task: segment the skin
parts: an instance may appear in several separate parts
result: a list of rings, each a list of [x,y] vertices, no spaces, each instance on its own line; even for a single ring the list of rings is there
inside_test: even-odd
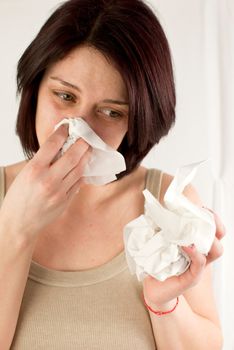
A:
[[[67,137],[67,127],[63,126],[53,133],[54,126],[65,117],[73,117],[82,116],[97,134],[112,148],[117,149],[126,133],[128,125],[128,101],[127,91],[122,77],[112,64],[98,51],[89,47],[78,47],[66,57],[49,68],[44,76],[39,88],[36,116],[36,128],[40,149],[31,161],[9,166],[6,170],[7,192],[1,212],[4,219],[14,224],[13,230],[24,236],[36,237],[36,245],[33,258],[37,261],[52,268],[63,269],[61,265],[61,253],[68,269],[86,268],[99,265],[111,259],[118,252],[123,249],[122,235],[120,235],[125,224],[142,213],[144,204],[142,193],[146,169],[142,166],[130,175],[118,181],[102,186],[86,185],[82,177],[83,167],[88,160],[91,150],[86,142],[80,138],[59,160],[50,165]],[[116,218],[116,211],[120,214],[115,220],[109,221],[110,216]],[[11,212],[16,213],[17,218],[8,217]],[[17,205],[16,197],[21,199],[21,203]],[[136,205],[127,210],[133,201]],[[24,186],[24,193],[20,190]],[[28,213],[26,219],[24,212]],[[66,241],[66,249],[63,248]],[[86,252],[84,257],[84,248]]]
[[[127,131],[128,125],[128,94],[123,79],[117,70],[107,60],[103,55],[93,48],[81,46],[74,50],[66,57],[52,66],[46,73],[40,85],[36,115],[36,129],[39,145],[42,145],[53,131],[55,125],[65,117],[75,117],[82,116],[83,118],[103,141],[113,148],[117,149]],[[89,185],[84,187],[79,197],[92,198],[96,198],[105,195],[107,188],[113,186],[97,186]],[[111,103],[107,100],[119,101],[120,103]]]
[[[128,94],[122,77],[112,64],[110,64],[104,56],[96,50],[90,47],[78,47],[64,59],[56,63],[46,72],[40,86],[38,97],[38,102],[36,114],[36,130],[40,146],[44,142],[53,131],[55,124],[65,117],[73,117],[82,116],[95,132],[110,146],[117,149],[127,131],[128,125]],[[108,100],[116,100],[122,102],[122,104],[108,102]]]
[[[12,232],[26,244],[35,243],[34,258],[46,265],[48,261],[53,261],[53,268],[61,269],[65,266],[57,265],[62,261],[67,262],[68,270],[71,265],[76,269],[87,268],[100,265],[110,260],[118,252],[123,249],[122,232],[123,226],[144,212],[144,202],[142,193],[146,171],[145,167],[139,167],[136,171],[120,180],[103,186],[97,186],[85,184],[81,174],[90,156],[91,149],[85,141],[80,138],[58,161],[50,164],[67,138],[67,127],[63,126],[53,133],[54,126],[65,117],[73,117],[82,116],[96,133],[110,146],[117,149],[127,131],[128,125],[128,95],[123,79],[115,67],[99,52],[92,47],[77,47],[67,57],[53,65],[47,70],[40,85],[36,115],[36,130],[40,148],[32,160],[7,167],[6,171],[7,191],[0,213],[0,225]],[[224,236],[225,230],[219,218],[215,215],[217,230],[213,244],[207,258],[194,249],[184,248],[192,260],[190,268],[179,277],[172,277],[162,283],[148,276],[143,283],[144,296],[147,303],[156,309],[166,310],[175,304],[175,297],[182,294],[189,300],[193,300],[194,286],[198,286],[207,302],[202,305],[198,303],[190,306],[200,314],[210,318],[215,324],[219,325],[217,313],[204,310],[204,305],[212,304],[209,310],[214,309],[211,299],[211,279],[210,271],[207,267],[208,263],[218,258],[223,253],[220,239]],[[203,205],[195,189],[190,184],[183,193],[198,206]],[[160,200],[162,204],[165,192],[173,178],[171,175],[164,173],[161,189]],[[116,220],[116,231],[112,230]],[[119,217],[115,220],[117,211]],[[77,262],[77,257],[82,260]]]

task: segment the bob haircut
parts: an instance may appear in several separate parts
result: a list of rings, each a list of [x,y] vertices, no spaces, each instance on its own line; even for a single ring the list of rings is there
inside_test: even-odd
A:
[[[117,175],[118,179],[133,171],[154,145],[158,143],[162,137],[167,135],[170,129],[175,122],[175,107],[176,103],[175,88],[170,50],[166,36],[157,18],[149,6],[140,0],[70,0],[59,6],[42,27],[38,34],[22,55],[17,65],[17,93],[21,95],[16,126],[16,132],[20,139],[24,153],[29,160],[39,148],[35,127],[35,118],[39,85],[47,68],[63,58],[72,50],[81,45],[88,45],[97,49],[116,66],[126,84],[129,100],[129,115],[128,130],[117,150],[124,156],[127,170]]]

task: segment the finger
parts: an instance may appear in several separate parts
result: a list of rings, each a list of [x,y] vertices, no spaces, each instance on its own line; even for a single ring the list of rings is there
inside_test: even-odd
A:
[[[202,207],[208,210],[213,214],[216,226],[216,236],[218,239],[222,239],[225,235],[226,233],[226,229],[223,223],[218,215],[219,214],[217,214],[211,209],[206,207]]]
[[[54,163],[53,164],[51,169],[53,173],[58,174],[62,181],[67,175],[68,175],[70,171],[78,165],[81,159],[84,154],[91,146],[81,138],[80,138]]]
[[[80,160],[78,165],[70,171],[70,172],[63,180],[63,184],[65,187],[65,191],[68,192],[79,179],[80,178],[82,177],[84,170],[86,164],[87,164],[90,159],[92,152],[91,148],[89,148],[83,155]]]
[[[85,180],[84,177],[81,177],[69,190],[67,193],[67,196],[68,200],[72,200],[72,199],[74,196],[75,195],[79,192],[80,188],[85,184]]]
[[[193,286],[199,281],[201,274],[205,267],[206,263],[206,257],[198,251],[194,245],[191,247],[181,247],[187,254],[190,257],[191,261],[189,268],[182,274],[179,276],[180,282],[184,287],[185,288]]]
[[[173,276],[169,277],[163,281],[161,281],[152,276],[149,275],[144,278],[143,282],[144,292],[147,291],[147,294],[150,299],[153,300],[157,298],[158,303],[162,303],[172,299],[176,297],[180,294],[182,293],[183,289],[179,282],[179,277],[177,276]],[[154,292],[157,291],[157,293]]]
[[[51,135],[50,135],[48,139],[42,145],[33,158],[33,162],[35,161],[42,165],[47,166],[45,165],[50,165],[53,160],[54,159],[65,142],[68,135],[68,130],[67,125],[62,125]]]
[[[226,233],[226,229],[223,223],[218,215],[214,212],[213,212],[215,220],[216,226],[216,236],[218,239],[222,239],[225,235]]]
[[[218,238],[215,237],[215,238],[212,245],[210,250],[207,256],[207,260],[206,264],[207,264],[215,260],[220,257],[223,253],[223,247],[221,243]]]

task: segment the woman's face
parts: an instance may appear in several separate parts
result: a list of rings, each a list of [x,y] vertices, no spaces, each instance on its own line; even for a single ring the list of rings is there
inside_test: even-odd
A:
[[[44,142],[53,131],[56,124],[64,118],[73,118],[82,116],[89,125],[102,140],[110,146],[117,149],[127,131],[128,123],[128,96],[126,87],[120,74],[110,62],[98,51],[93,48],[83,46],[75,49],[63,59],[54,64],[46,71],[39,88],[36,115],[36,132],[40,146]]]

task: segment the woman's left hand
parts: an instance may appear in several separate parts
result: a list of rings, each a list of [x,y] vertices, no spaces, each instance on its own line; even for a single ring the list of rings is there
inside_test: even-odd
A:
[[[191,259],[191,263],[189,268],[184,273],[179,276],[174,276],[169,278],[164,281],[160,281],[148,275],[143,281],[143,292],[146,303],[154,309],[162,310],[163,311],[172,308],[175,303],[175,298],[180,295],[186,290],[196,285],[199,281],[206,266],[206,265],[220,257],[223,253],[223,248],[220,241],[224,236],[226,231],[224,226],[218,215],[210,209],[209,210],[213,213],[216,225],[216,234],[210,250],[207,255],[207,256],[197,251],[196,247],[181,247],[188,254]]]

